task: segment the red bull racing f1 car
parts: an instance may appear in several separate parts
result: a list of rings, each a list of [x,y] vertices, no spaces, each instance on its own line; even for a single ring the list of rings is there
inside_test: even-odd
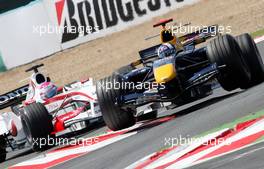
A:
[[[218,81],[222,88],[229,91],[239,88],[246,89],[263,82],[263,63],[260,55],[255,43],[252,39],[249,34],[243,34],[236,37],[227,34],[222,36],[219,32],[216,24],[180,37],[175,36],[172,29],[166,29],[166,24],[173,20],[169,19],[154,25],[153,27],[162,26],[160,34],[161,44],[146,49],[139,52],[140,59],[128,65],[121,68],[110,76],[102,79],[97,83],[96,88],[98,100],[103,117],[108,127],[113,130],[120,130],[131,126],[135,124],[138,114],[135,112],[137,107],[151,103],[156,103],[171,102],[174,106],[179,106],[205,97],[212,94],[214,84]],[[197,44],[204,42],[208,39],[215,37],[204,47],[197,48]]]

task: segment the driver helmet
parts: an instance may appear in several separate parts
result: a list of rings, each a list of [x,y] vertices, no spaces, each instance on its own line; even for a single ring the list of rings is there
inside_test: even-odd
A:
[[[177,51],[175,46],[169,43],[165,43],[161,45],[158,49],[158,57],[161,58],[165,58],[167,57],[176,55]]]
[[[42,100],[44,100],[54,97],[57,93],[57,91],[58,87],[51,82],[44,82],[46,83],[41,84],[40,89],[40,95]]]

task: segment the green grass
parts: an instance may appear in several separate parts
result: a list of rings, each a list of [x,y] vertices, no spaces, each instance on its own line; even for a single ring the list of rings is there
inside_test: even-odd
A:
[[[259,37],[264,35],[264,29],[260,29],[262,30],[259,30],[255,32],[251,33],[251,36],[254,38]]]

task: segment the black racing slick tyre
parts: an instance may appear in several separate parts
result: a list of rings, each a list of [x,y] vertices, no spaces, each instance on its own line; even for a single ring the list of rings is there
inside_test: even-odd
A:
[[[24,108],[24,112],[21,117],[21,119],[24,131],[28,142],[31,146],[34,151],[40,151],[47,148],[48,146],[48,140],[47,140],[53,130],[52,117],[48,112],[46,108],[43,104],[39,103],[32,103]]]
[[[248,66],[245,61],[242,55],[242,52],[239,46],[235,40],[231,35],[222,35],[224,36],[219,36],[211,41],[209,43],[207,47],[207,55],[211,63],[216,63],[217,66],[220,72],[217,78],[218,81],[223,88],[224,89],[228,91],[231,91],[240,87],[244,83],[248,84],[250,81],[251,75]]]
[[[251,75],[251,79],[250,83],[243,83],[241,87],[241,88],[246,89],[256,85],[264,81],[264,71],[263,62],[261,56],[257,47],[254,41],[248,33],[246,33],[236,37],[236,40],[239,45],[243,55],[243,57],[247,64],[249,68]]]
[[[6,142],[5,137],[1,136],[0,137],[0,163],[4,162],[6,159],[6,152],[7,154],[6,149]]]
[[[123,93],[123,91],[121,87],[114,87],[114,85],[118,83],[121,84],[122,80],[120,76],[114,74],[97,82],[96,86],[97,96],[99,104],[103,117],[104,120],[106,124],[111,130],[115,131],[127,128],[132,126],[135,124],[136,120],[134,116],[132,111],[126,111],[120,108],[120,107],[117,102],[117,101]]]
[[[0,149],[0,163],[4,162],[6,159],[6,153],[7,153],[5,149],[1,148]]]

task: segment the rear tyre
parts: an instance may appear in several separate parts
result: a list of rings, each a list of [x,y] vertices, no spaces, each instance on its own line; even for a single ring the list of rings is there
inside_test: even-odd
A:
[[[230,91],[238,88],[244,83],[249,83],[250,81],[250,77],[251,77],[249,69],[242,55],[242,52],[239,46],[235,40],[231,35],[224,35],[216,38],[211,41],[210,42],[207,47],[207,55],[211,63],[216,63],[219,69],[220,73],[217,79],[220,84],[225,90]]]
[[[39,151],[47,148],[48,146],[48,138],[53,130],[52,117],[48,112],[44,105],[40,103],[32,103],[24,108],[24,112],[21,117],[21,119],[26,137],[27,137],[28,143],[33,147],[31,148],[35,151]]]
[[[0,148],[0,163],[4,162],[6,159],[6,150],[2,148]]]
[[[255,43],[251,37],[248,33],[247,33],[237,36],[236,39],[236,40],[238,43],[242,52],[242,55],[248,66],[251,74],[251,81],[248,83],[243,83],[241,84],[241,88],[246,89],[256,85],[264,81],[264,71],[263,62],[261,56]]]
[[[4,162],[6,159],[6,152],[7,154],[6,149],[6,141],[4,137],[2,136],[0,136],[0,163]]]
[[[116,75],[112,75],[112,76],[102,79],[96,83],[96,88],[99,105],[103,116],[103,118],[106,124],[110,129],[114,131],[119,130],[133,126],[135,123],[135,117],[133,116],[133,112],[128,110],[129,111],[122,110],[117,103],[117,101],[123,93],[123,91],[120,87],[115,89],[114,85],[120,83],[118,84],[122,84],[122,80],[120,76]]]

